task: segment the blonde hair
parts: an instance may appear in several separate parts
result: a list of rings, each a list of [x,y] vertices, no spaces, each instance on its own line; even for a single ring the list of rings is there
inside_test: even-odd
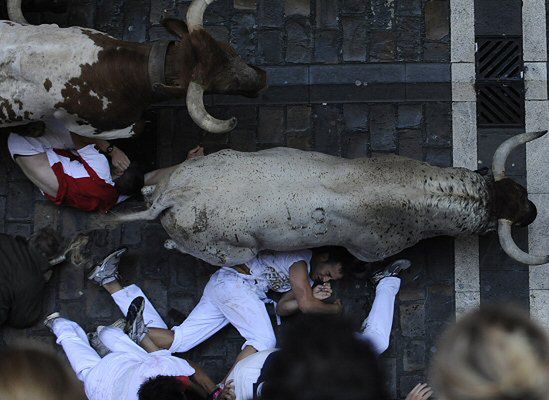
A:
[[[522,312],[515,310],[501,310],[494,308],[487,308],[469,314],[443,334],[431,367],[431,382],[440,399],[453,400],[549,400],[549,343],[545,333]]]
[[[66,366],[55,353],[36,344],[26,343],[0,351],[0,400],[86,400],[81,383],[77,379],[73,371]]]

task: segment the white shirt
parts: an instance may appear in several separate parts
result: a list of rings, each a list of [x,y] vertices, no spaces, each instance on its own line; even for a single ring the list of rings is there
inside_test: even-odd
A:
[[[253,387],[257,382],[266,359],[271,354],[279,349],[271,349],[269,350],[261,351],[247,357],[237,363],[226,380],[233,380],[235,390],[236,400],[249,400],[253,399],[254,392]]]
[[[250,270],[251,275],[257,280],[259,285],[267,292],[269,289],[281,293],[289,291],[292,289],[290,281],[290,269],[293,264],[302,261],[306,263],[308,274],[310,271],[310,263],[313,253],[309,250],[298,250],[300,251],[282,252],[273,252],[269,251],[261,253],[245,264]],[[309,278],[311,286],[314,282]]]
[[[166,350],[160,350],[152,353],[130,352],[121,352],[111,353],[104,357],[90,372],[86,377],[84,385],[87,397],[91,400],[138,400],[138,391],[142,384],[149,379],[159,375],[168,376],[191,376],[196,372],[185,360],[173,356]]]

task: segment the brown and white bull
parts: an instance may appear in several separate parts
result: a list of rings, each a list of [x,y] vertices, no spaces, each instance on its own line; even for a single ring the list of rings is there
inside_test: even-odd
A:
[[[186,97],[187,107],[193,120],[206,131],[222,133],[232,130],[236,124],[235,118],[224,121],[213,118],[205,109],[203,99],[204,92],[245,95],[251,97],[256,96],[266,85],[266,72],[244,62],[229,45],[215,41],[202,27],[203,12],[213,0],[194,0],[187,13],[187,24],[174,18],[163,21],[165,27],[180,38],[171,42],[136,43],[118,40],[95,30],[76,27],[60,28],[56,25],[31,26],[26,23],[20,9],[20,0],[8,0],[8,8],[11,21],[0,21],[0,127],[21,125],[54,117],[62,121],[69,130],[80,135],[109,139],[129,137],[135,133],[143,111],[156,101]]]
[[[393,255],[423,239],[441,235],[459,236],[485,233],[495,229],[499,222],[499,236],[502,247],[513,258],[523,263],[535,265],[549,262],[549,257],[528,255],[518,248],[511,237],[511,225],[527,225],[535,219],[537,211],[533,203],[529,201],[524,188],[505,176],[505,161],[512,148],[541,136],[546,132],[520,134],[502,144],[494,156],[492,177],[462,168],[442,168],[399,156],[390,156],[348,160],[314,152],[306,152],[288,148],[279,148],[250,153],[225,150],[205,157],[184,162],[155,188],[149,187],[150,207],[145,211],[118,217],[123,221],[161,218],[162,224],[172,239],[171,246],[216,265],[233,265],[247,261],[260,251],[266,249],[281,251],[329,245],[343,246],[362,261],[377,261]]]

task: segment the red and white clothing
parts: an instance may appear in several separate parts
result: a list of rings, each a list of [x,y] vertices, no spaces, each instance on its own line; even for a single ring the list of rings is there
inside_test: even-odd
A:
[[[149,379],[160,375],[165,376],[189,376],[194,375],[195,371],[185,360],[172,356],[166,349],[148,353],[133,341],[118,328],[106,327],[100,331],[99,337],[105,346],[112,351],[102,359],[90,345],[87,336],[79,325],[67,319],[59,318],[54,322],[52,329],[57,338],[57,343],[62,346],[73,369],[79,379],[83,381],[86,394],[89,400],[138,400],[138,391],[142,384]]]
[[[118,192],[114,187],[114,183],[111,177],[110,166],[106,157],[102,154],[91,144],[80,149],[76,150],[69,131],[58,121],[53,119],[47,121],[46,130],[43,136],[35,138],[23,136],[13,133],[8,136],[8,148],[13,159],[16,155],[25,156],[36,155],[42,153],[46,154],[50,165],[56,176],[59,184],[59,189],[56,197],[45,196],[58,205],[62,204],[88,211],[107,211],[118,202]]]

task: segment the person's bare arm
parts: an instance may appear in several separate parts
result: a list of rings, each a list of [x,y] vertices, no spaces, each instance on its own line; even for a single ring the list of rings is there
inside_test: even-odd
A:
[[[71,137],[75,145],[76,149],[80,149],[88,145],[93,144],[103,153],[107,153],[110,143],[104,140],[85,137],[71,133]],[[112,146],[112,150],[109,154],[111,158],[112,165],[120,171],[121,173],[127,169],[130,165],[130,161],[126,154],[121,150],[115,146]]]
[[[195,370],[195,374],[190,377],[191,381],[195,384],[192,388],[193,391],[203,397],[205,397],[214,390],[216,389],[216,385],[202,368],[195,363],[187,360],[187,361]]]
[[[299,306],[293,290],[291,290],[283,295],[277,304],[276,309],[277,314],[284,317],[291,315],[299,311]],[[332,291],[331,286],[329,282],[328,282],[321,285],[319,285],[313,288],[313,296],[317,299],[322,301],[328,298],[332,295]]]
[[[152,171],[145,174],[144,181],[144,186],[150,186],[158,184],[163,178],[169,175],[178,168],[180,164],[176,164],[176,165]],[[186,160],[188,160],[199,157],[204,156],[204,147],[198,146],[188,151]]]
[[[342,306],[339,300],[332,304],[327,304],[314,297],[312,288],[310,287],[307,265],[303,260],[292,265],[290,269],[290,282],[300,311],[304,313],[336,314],[341,312]]]

